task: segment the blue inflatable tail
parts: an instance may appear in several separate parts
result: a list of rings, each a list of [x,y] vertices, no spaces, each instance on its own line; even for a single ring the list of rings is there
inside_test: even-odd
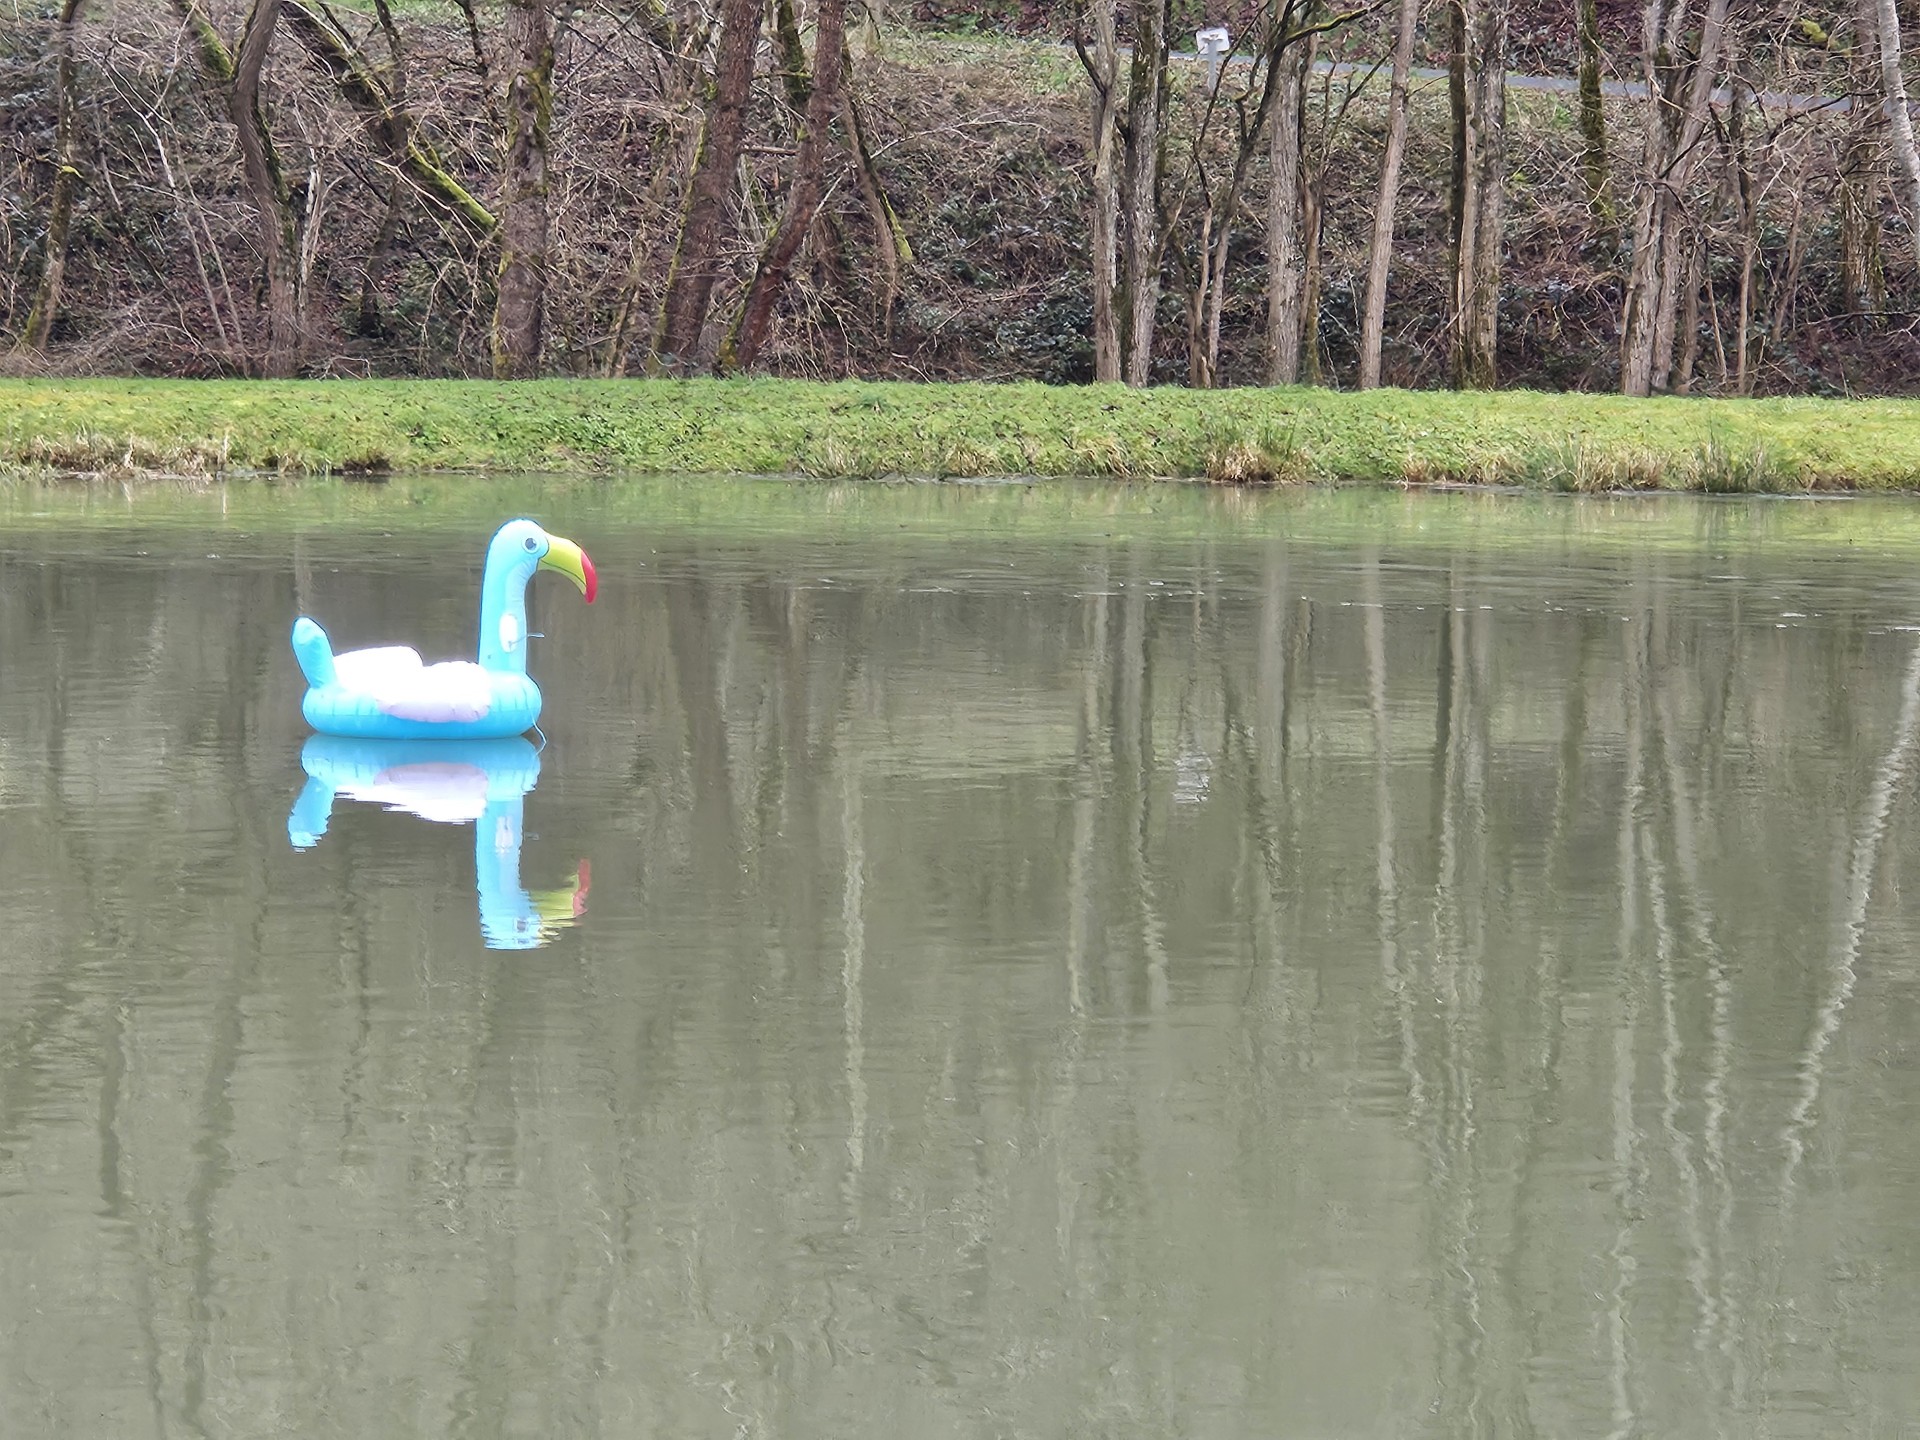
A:
[[[310,685],[317,687],[332,684],[335,678],[333,654],[329,640],[324,630],[309,618],[302,616],[296,620],[292,633],[292,645],[301,668]]]

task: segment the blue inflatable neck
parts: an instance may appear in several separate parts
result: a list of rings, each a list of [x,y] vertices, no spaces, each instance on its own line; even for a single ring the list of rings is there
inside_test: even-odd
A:
[[[531,552],[524,548],[520,531],[511,524],[496,534],[488,549],[482,583],[477,661],[486,670],[522,675],[527,673],[527,646],[526,587],[538,565],[541,552]]]
[[[523,831],[523,800],[516,798],[490,801],[476,824],[475,845],[476,886],[480,924],[485,942],[492,949],[531,949],[543,945],[550,936],[530,894],[522,887],[520,877],[521,842]]]

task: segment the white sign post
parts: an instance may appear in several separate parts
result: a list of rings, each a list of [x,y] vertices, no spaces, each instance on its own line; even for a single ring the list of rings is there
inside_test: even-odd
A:
[[[1195,32],[1195,42],[1197,53],[1207,69],[1207,83],[1209,91],[1217,89],[1223,64],[1231,42],[1230,32],[1223,26],[1208,26]]]

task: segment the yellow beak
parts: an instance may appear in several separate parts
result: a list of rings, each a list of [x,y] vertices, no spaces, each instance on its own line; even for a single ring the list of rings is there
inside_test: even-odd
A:
[[[552,891],[530,892],[530,898],[543,923],[543,930],[551,932],[570,925],[585,914],[590,883],[590,862],[584,858],[577,863],[575,879],[567,886]]]
[[[593,603],[597,592],[597,576],[592,562],[577,544],[562,537],[548,534],[549,547],[538,568],[556,571],[568,577],[582,593],[587,603]]]

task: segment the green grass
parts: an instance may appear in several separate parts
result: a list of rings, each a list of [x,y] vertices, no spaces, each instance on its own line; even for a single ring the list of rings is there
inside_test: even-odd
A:
[[[100,379],[0,381],[0,471],[18,475],[73,473],[105,476],[480,472],[777,474],[868,478],[1007,476],[1212,479],[1224,483],[1494,484],[1569,491],[1668,489],[1718,493],[1920,489],[1920,401],[1646,401],[1564,394],[1162,389],[787,381],[402,381],[230,382]]]

